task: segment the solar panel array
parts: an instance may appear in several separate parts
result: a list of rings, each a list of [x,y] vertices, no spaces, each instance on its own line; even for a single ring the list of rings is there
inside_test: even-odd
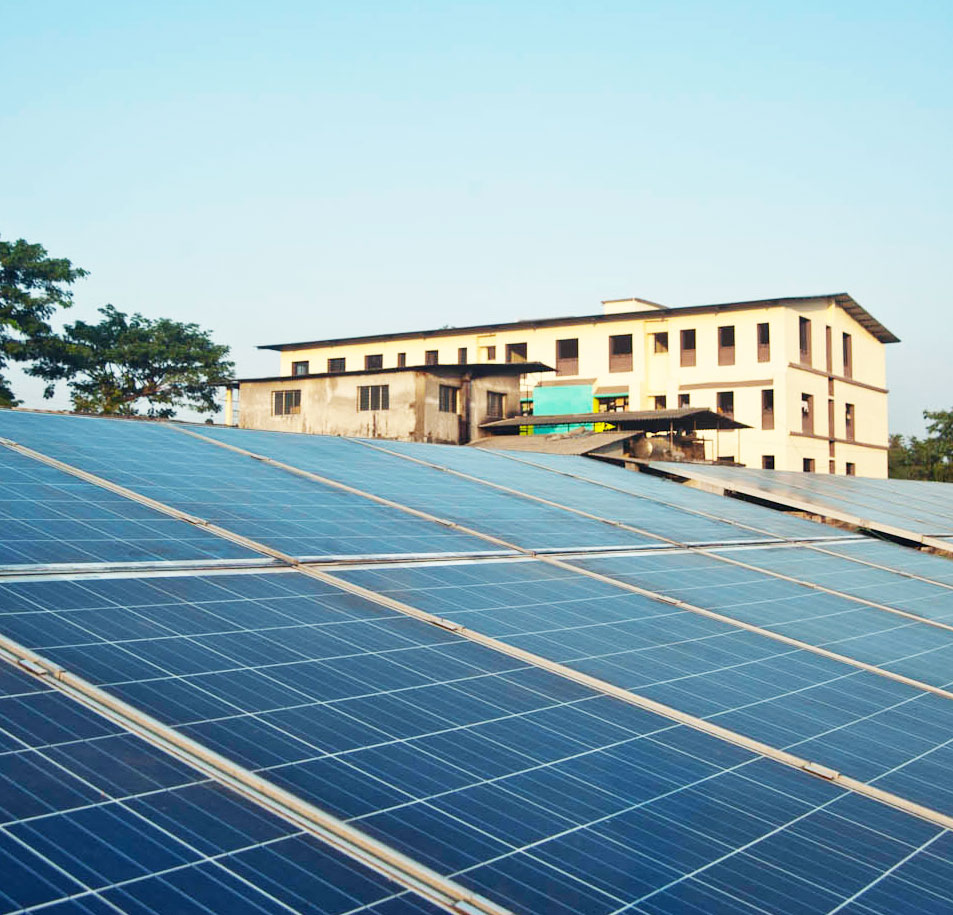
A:
[[[720,465],[700,465],[666,462],[653,462],[652,467],[678,478],[703,481],[783,506],[807,510],[892,535],[929,543],[942,549],[953,541],[953,494],[947,484],[913,480],[879,479],[765,470]]]
[[[580,458],[505,456],[477,450],[2,411],[2,507],[0,545],[0,724],[0,910],[428,913],[438,911],[557,913],[953,911],[953,575],[949,561]]]

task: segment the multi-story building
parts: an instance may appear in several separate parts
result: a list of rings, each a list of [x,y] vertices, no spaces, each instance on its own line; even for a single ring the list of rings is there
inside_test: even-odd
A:
[[[752,427],[721,439],[711,432],[705,456],[711,459],[730,459],[747,466],[886,477],[888,436],[885,344],[900,341],[848,294],[840,294],[673,308],[634,298],[604,301],[601,314],[263,346],[281,352],[281,376],[422,365],[537,362],[556,367],[556,377],[526,374],[522,383],[522,410],[544,415],[695,406],[719,410]]]

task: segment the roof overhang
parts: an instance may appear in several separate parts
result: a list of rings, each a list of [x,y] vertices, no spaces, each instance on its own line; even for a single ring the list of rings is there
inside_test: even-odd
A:
[[[423,365],[362,370],[259,377],[234,379],[215,386],[234,387],[241,384],[261,382],[291,382],[334,377],[367,376],[375,376],[406,373],[417,373],[428,374],[445,378],[470,379],[490,377],[517,377],[527,374],[533,374],[555,371],[551,367],[539,362],[507,363],[448,364],[436,365]]]
[[[635,431],[652,432],[741,429],[751,427],[722,414],[705,409],[681,408],[668,410],[604,412],[600,413],[521,416],[481,423],[480,428],[490,432],[504,434],[513,432],[524,426],[556,426],[601,423],[610,424],[620,431]]]

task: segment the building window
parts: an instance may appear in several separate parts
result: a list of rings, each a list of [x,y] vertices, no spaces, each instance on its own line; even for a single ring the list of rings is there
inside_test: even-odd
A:
[[[380,411],[389,409],[389,385],[370,385],[368,386],[359,386],[358,391],[358,408],[360,412],[369,411]]]
[[[453,386],[445,385],[440,385],[438,395],[439,411],[447,413],[458,413],[458,388]]]
[[[507,363],[525,363],[527,360],[527,343],[522,343],[506,344],[505,354]]]
[[[458,350],[458,356],[457,358],[458,364],[464,365],[467,364],[467,347],[459,347]]]
[[[855,440],[855,406],[849,403],[845,405],[845,421],[846,439],[851,442]]]
[[[631,334],[611,335],[609,339],[609,372],[630,372],[633,367],[633,338]]]
[[[503,418],[505,414],[505,394],[497,392],[487,391],[487,418],[496,419]]]
[[[520,416],[533,416],[533,402],[531,398],[521,398],[520,405]]]
[[[301,376],[309,374],[309,361],[296,361],[292,363],[292,376]]]
[[[802,463],[802,468],[804,472],[808,472],[812,473],[815,472],[815,460],[812,458],[803,458]]]
[[[718,365],[735,365],[735,326],[720,326],[718,329]]]
[[[814,399],[812,395],[802,393],[801,398],[802,432],[806,434],[814,434],[814,413],[813,409],[814,403]]]
[[[401,368],[406,367],[407,361],[406,354],[405,352],[401,352],[397,354],[397,367]]]
[[[696,366],[696,329],[687,329],[680,332],[680,365],[684,367]]]
[[[851,335],[847,333],[843,333],[842,338],[843,372],[844,377],[852,378],[852,340]]]
[[[483,362],[491,362],[496,360],[496,345],[491,345],[489,346],[485,346],[480,348],[481,357]]]
[[[383,354],[376,354],[374,355],[366,355],[364,360],[365,364],[365,370],[378,370],[383,368]]]
[[[429,350],[425,352],[425,365],[438,365],[438,350]]]
[[[329,358],[327,361],[327,369],[328,373],[342,373],[347,369],[345,368],[346,364],[345,358]]]
[[[295,415],[300,414],[301,394],[301,389],[294,390],[278,391],[273,392],[273,415],[279,416],[284,415]]]
[[[855,463],[847,462],[845,469],[846,475],[852,476],[856,476],[856,467]]]
[[[772,430],[775,428],[774,415],[774,393],[773,389],[763,389],[761,393],[761,426],[763,430]]]
[[[628,395],[620,395],[614,397],[598,398],[598,407],[597,412],[603,413],[620,412],[628,411],[629,399]]]
[[[690,406],[690,393],[680,393],[678,396],[678,406],[681,408]]]
[[[836,473],[835,465],[835,461],[833,459],[829,460],[829,473],[832,474],[832,475]]]
[[[578,374],[578,337],[572,339],[556,340],[556,375],[574,375]]]
[[[652,334],[653,340],[653,352],[659,354],[667,353],[669,349],[668,342],[668,332],[660,332]]]
[[[775,455],[762,455],[762,469],[766,469],[771,470],[775,469]]]
[[[770,327],[768,322],[757,324],[757,358],[758,362],[766,362],[770,361]]]
[[[733,418],[734,412],[734,394],[730,391],[725,392],[718,392],[716,397],[717,407],[717,411],[721,414],[729,418]]]
[[[800,316],[799,321],[799,357],[802,364],[810,365],[812,360],[811,343],[811,324],[810,320]]]
[[[667,408],[667,399],[666,395],[657,395],[653,397],[654,405],[654,410],[663,410]]]

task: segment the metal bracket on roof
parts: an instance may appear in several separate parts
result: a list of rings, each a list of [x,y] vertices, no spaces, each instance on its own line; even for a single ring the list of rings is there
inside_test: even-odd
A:
[[[462,624],[443,618],[436,618],[432,620],[433,625],[451,631],[458,632],[464,628]]]
[[[812,761],[806,763],[801,767],[803,771],[820,778],[831,781],[839,780],[841,774],[837,770]]]
[[[27,671],[37,676],[46,676],[53,672],[39,663],[29,658],[22,657],[17,660],[18,665]]]

